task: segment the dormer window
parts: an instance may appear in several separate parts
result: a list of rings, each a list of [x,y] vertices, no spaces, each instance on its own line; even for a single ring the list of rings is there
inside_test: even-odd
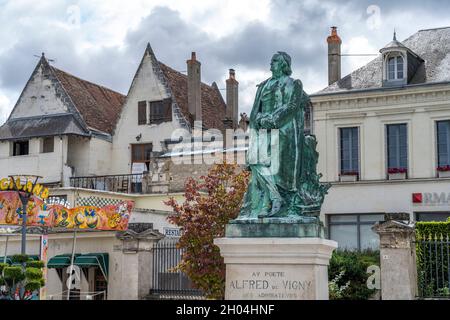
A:
[[[423,61],[420,57],[402,43],[397,40],[395,33],[392,41],[380,50],[382,57],[382,86],[389,87],[401,86],[408,85]]]
[[[392,57],[388,58],[387,69],[387,79],[390,80],[399,80],[404,78],[404,60],[402,56],[395,56],[397,57]]]

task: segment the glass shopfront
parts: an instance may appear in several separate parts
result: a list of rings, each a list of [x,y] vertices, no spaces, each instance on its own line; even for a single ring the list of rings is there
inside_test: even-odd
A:
[[[384,214],[340,214],[338,215],[327,215],[328,229],[329,239],[334,240],[338,242],[338,249],[345,250],[343,249],[352,250],[363,250],[368,249],[379,250],[379,236],[370,229],[376,222],[384,220]]]

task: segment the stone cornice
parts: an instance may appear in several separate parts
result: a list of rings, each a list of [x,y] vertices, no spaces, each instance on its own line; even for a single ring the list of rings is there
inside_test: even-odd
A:
[[[353,109],[377,107],[383,107],[395,105],[403,105],[411,107],[411,104],[417,104],[435,102],[442,106],[446,105],[450,110],[450,85],[418,87],[413,87],[401,90],[391,91],[374,91],[339,94],[319,96],[311,96],[313,107],[316,111],[323,111]]]

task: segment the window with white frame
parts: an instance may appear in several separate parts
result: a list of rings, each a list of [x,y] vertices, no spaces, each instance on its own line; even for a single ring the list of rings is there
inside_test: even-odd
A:
[[[407,171],[408,165],[408,161],[407,130],[407,124],[392,124],[386,125],[387,141],[387,155],[388,173],[402,173]]]
[[[446,120],[444,121],[437,121],[436,130],[437,128],[437,155],[438,167],[446,167],[450,165],[450,120]]]
[[[358,127],[349,127],[347,128],[340,128],[340,175],[359,175],[359,140]]]
[[[396,56],[388,58],[387,65],[387,79],[390,80],[399,80],[404,78],[404,60],[402,56]]]

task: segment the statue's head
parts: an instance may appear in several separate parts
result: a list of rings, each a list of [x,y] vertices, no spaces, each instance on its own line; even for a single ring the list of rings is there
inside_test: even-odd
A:
[[[292,74],[291,65],[291,58],[288,54],[284,52],[278,51],[277,53],[273,55],[271,62],[271,69],[270,69],[274,75],[279,75],[283,74],[289,76]]]

